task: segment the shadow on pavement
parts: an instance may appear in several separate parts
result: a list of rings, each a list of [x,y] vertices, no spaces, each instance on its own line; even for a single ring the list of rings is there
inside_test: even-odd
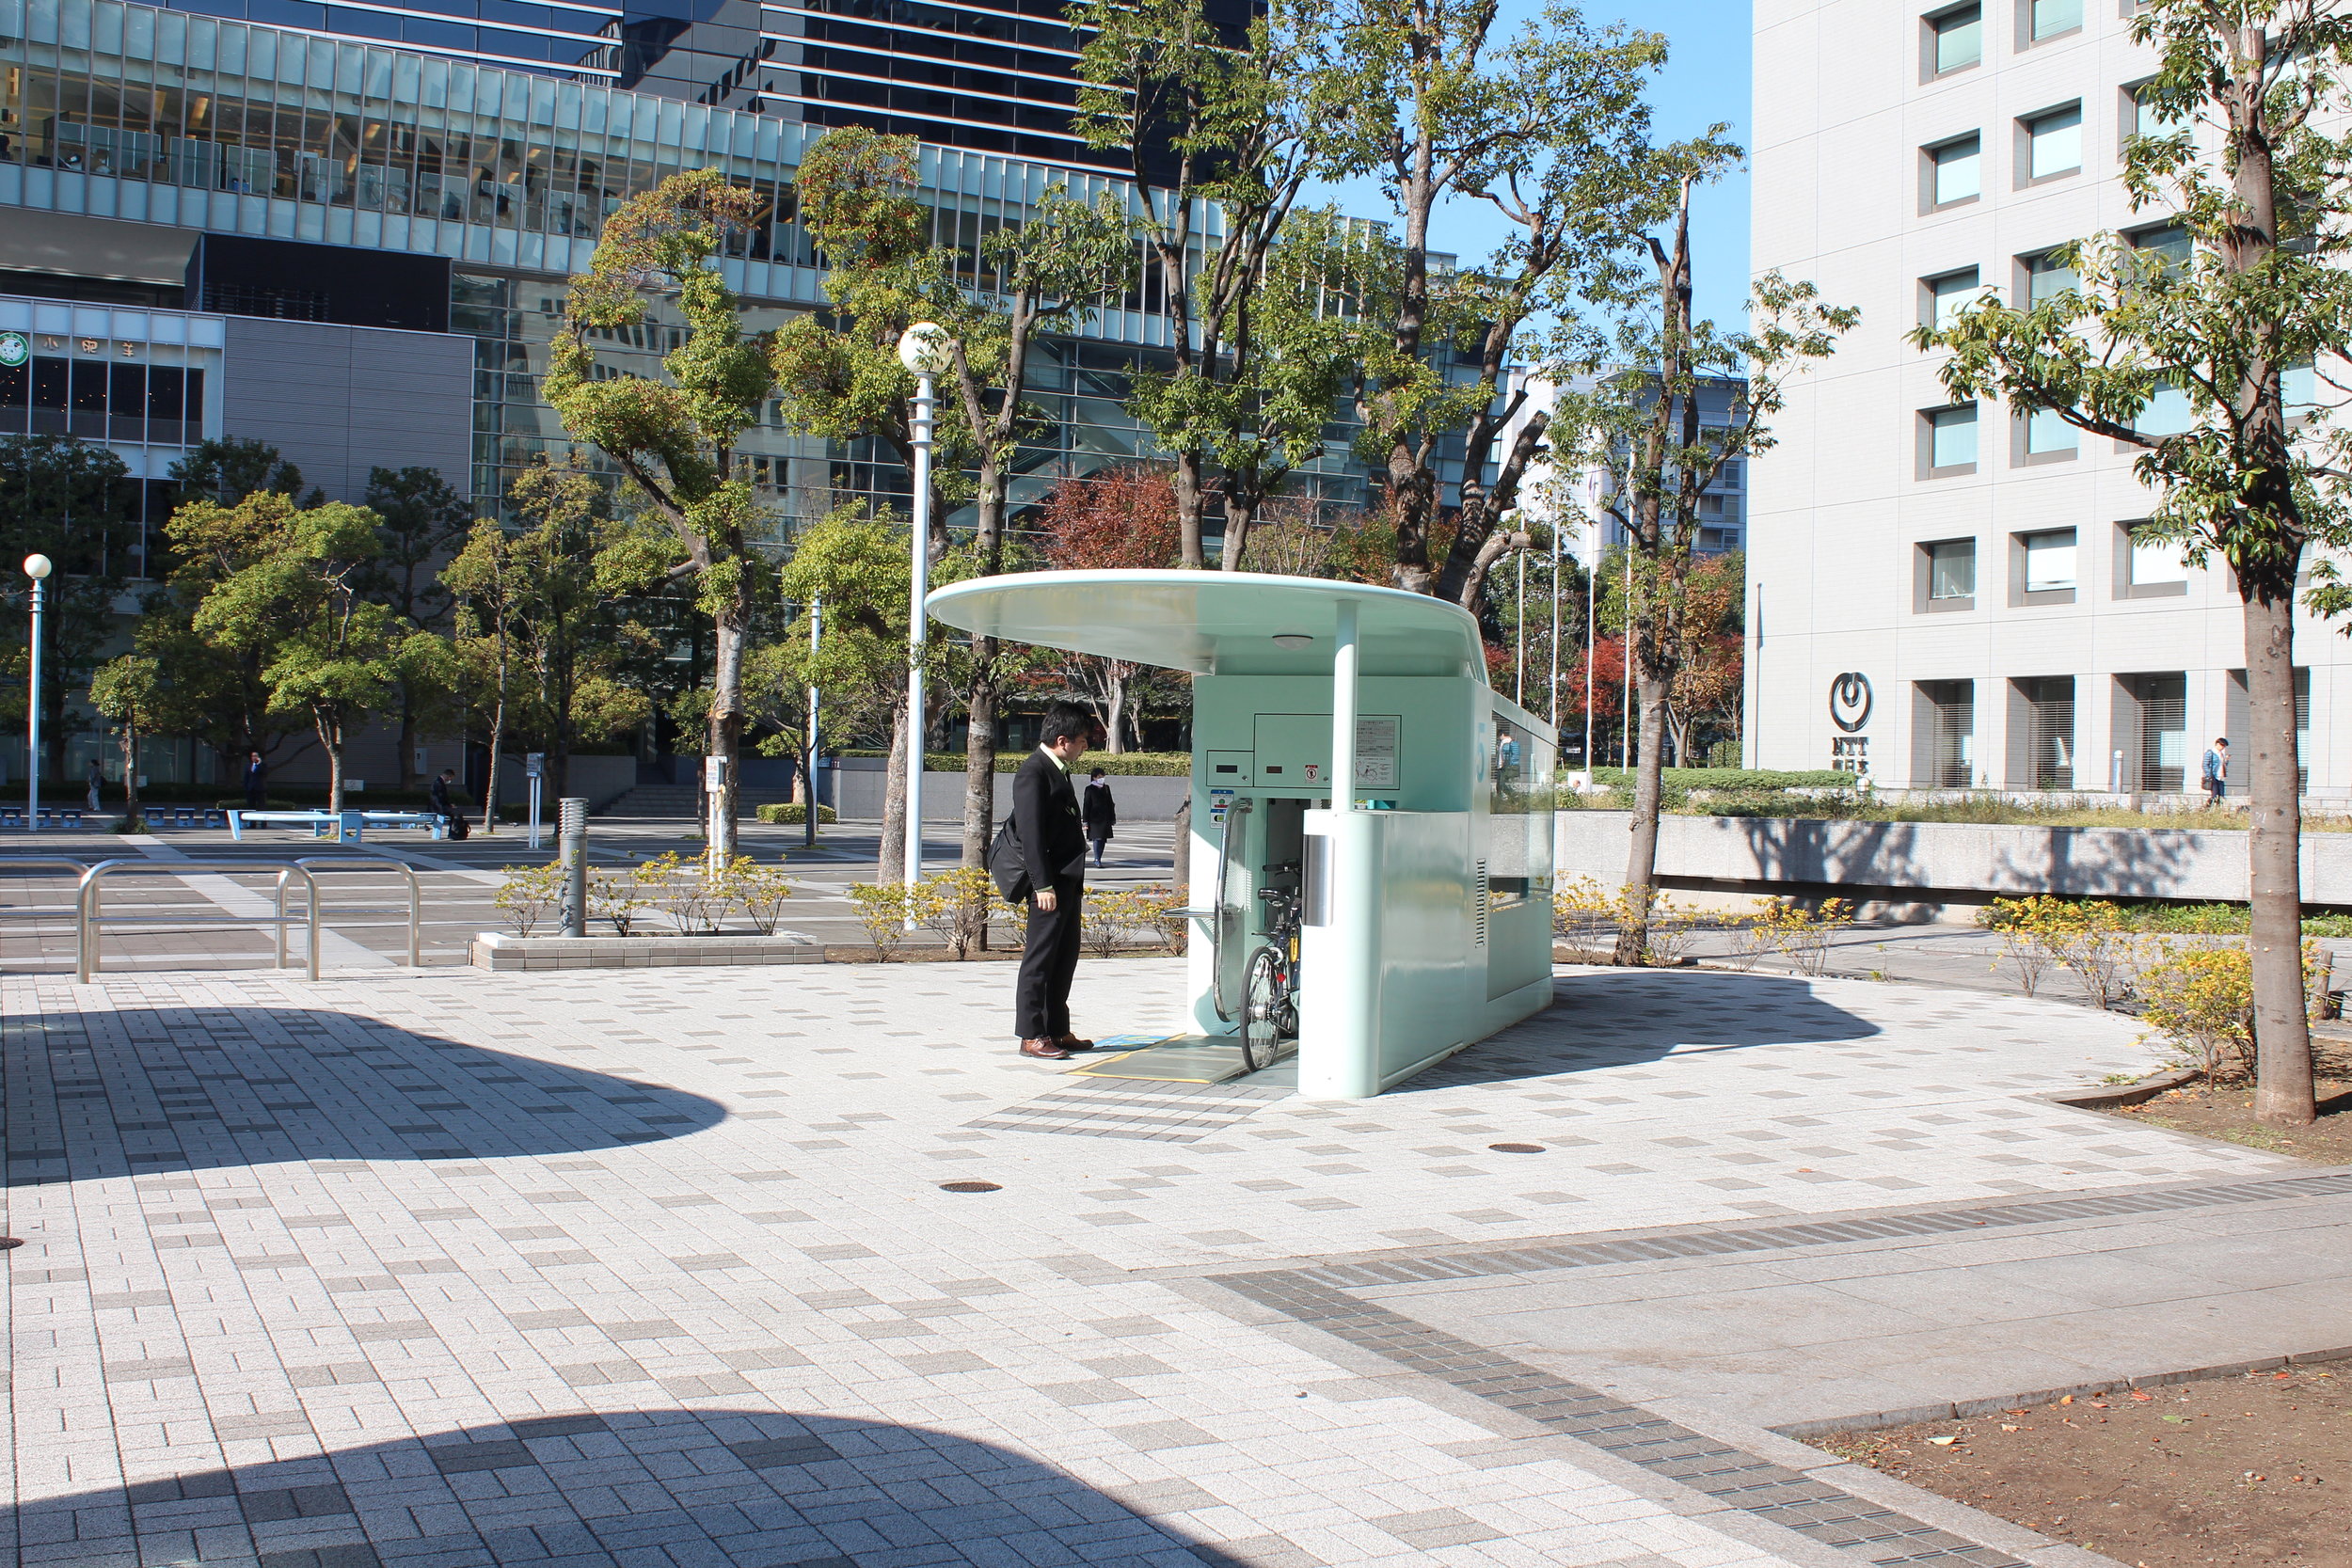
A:
[[[1556,976],[1551,1007],[1459,1053],[1391,1092],[1414,1092],[1559,1074],[1652,1060],[1669,1054],[1761,1046],[1856,1040],[1880,1035],[1880,1026],[1820,999],[1808,979],[1772,974],[1680,971],[1603,970]]]
[[[584,1152],[665,1139],[710,1128],[725,1118],[724,1107],[698,1096],[403,1030],[372,1019],[318,1009],[223,1006],[61,1012],[0,1021],[0,1063],[8,1088],[9,1185],[293,1161],[482,1159]]]
[[[23,1503],[17,1513],[18,1552],[48,1561],[258,1561],[262,1568],[370,1568],[405,1562],[576,1568],[709,1563],[838,1568],[868,1563],[960,1562],[1118,1564],[1240,1568],[1239,1560],[1151,1522],[1113,1497],[1007,1449],[932,1430],[866,1420],[721,1408],[548,1416]],[[1214,1505],[1210,1495],[1181,1481],[1139,1486],[1168,1510]]]

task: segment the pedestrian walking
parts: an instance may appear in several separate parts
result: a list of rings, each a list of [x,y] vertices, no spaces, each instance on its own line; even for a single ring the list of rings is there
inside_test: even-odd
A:
[[[2227,736],[2217,738],[2202,758],[2202,783],[2208,797],[2206,804],[2210,807],[2223,803],[2230,758]]]
[[[1016,1025],[1023,1055],[1057,1060],[1093,1046],[1071,1033],[1068,999],[1079,955],[1086,847],[1080,807],[1068,770],[1103,732],[1091,714],[1074,705],[1057,703],[1043,715],[1039,750],[1025,760],[1013,780],[1013,826],[1031,890],[1025,945],[1016,983]]]
[[[453,840],[462,840],[469,836],[467,820],[453,797],[452,787],[455,780],[454,770],[445,768],[433,782],[429,788],[431,808],[446,821],[448,836]]]
[[[99,762],[93,759],[89,764],[86,781],[87,790],[87,809],[94,815],[101,809],[101,792],[104,781],[103,769]]]
[[[1104,769],[1098,767],[1092,769],[1082,798],[1081,814],[1085,836],[1091,849],[1093,866],[1104,867],[1105,845],[1111,840],[1117,818],[1116,805]]]
[[[265,808],[266,768],[261,754],[257,751],[249,752],[243,782],[246,804],[248,809],[259,810]]]

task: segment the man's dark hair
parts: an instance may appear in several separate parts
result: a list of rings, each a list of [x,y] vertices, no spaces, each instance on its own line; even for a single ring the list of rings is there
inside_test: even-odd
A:
[[[2222,737],[2217,737],[2215,743],[2217,746],[2222,746],[2226,747],[2228,744],[2227,736]]]
[[[1049,745],[1072,737],[1090,737],[1102,727],[1094,716],[1087,709],[1075,704],[1056,702],[1046,709],[1041,724],[1041,744]]]
[[[1096,767],[1090,770],[1090,778],[1102,778],[1105,776],[1105,769],[1100,767]]]

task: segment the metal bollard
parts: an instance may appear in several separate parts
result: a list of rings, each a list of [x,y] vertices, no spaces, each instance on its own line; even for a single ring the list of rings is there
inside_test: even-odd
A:
[[[587,896],[585,846],[587,800],[583,798],[564,798],[559,802],[558,853],[563,871],[562,916],[564,935],[570,937],[586,936]]]

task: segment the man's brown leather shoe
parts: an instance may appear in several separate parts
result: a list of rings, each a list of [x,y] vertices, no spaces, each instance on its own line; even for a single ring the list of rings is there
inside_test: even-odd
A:
[[[1020,1046],[1020,1053],[1026,1056],[1057,1060],[1067,1059],[1072,1053],[1054,1040],[1045,1038],[1024,1039]]]
[[[1087,1052],[1095,1049],[1095,1041],[1089,1039],[1082,1039],[1071,1034],[1066,1034],[1057,1037],[1055,1042],[1066,1052]]]

